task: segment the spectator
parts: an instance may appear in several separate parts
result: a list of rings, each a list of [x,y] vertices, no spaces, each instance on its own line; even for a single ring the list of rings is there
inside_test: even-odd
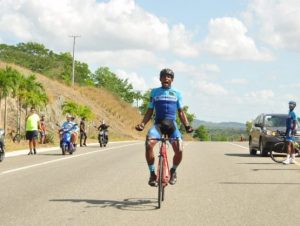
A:
[[[40,133],[40,144],[45,144],[46,131],[45,116],[43,115],[41,116],[40,125],[40,131],[39,129]]]
[[[41,127],[40,122],[40,118],[36,111],[34,107],[31,107],[30,113],[29,114],[26,118],[26,139],[29,140],[29,151],[28,155],[36,154],[36,142],[38,135],[38,131]],[[33,149],[33,153],[32,151]]]
[[[86,130],[85,117],[82,117],[80,124],[80,147],[84,146],[88,146],[86,144],[87,137]],[[82,142],[83,140],[83,144]]]

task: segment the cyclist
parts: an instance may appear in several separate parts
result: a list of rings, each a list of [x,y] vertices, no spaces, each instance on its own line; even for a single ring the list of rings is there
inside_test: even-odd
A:
[[[138,131],[142,131],[147,123],[151,118],[155,109],[155,120],[154,124],[147,134],[145,147],[146,151],[145,155],[150,172],[150,177],[148,183],[151,186],[157,186],[154,161],[155,163],[155,159],[153,149],[158,140],[151,140],[151,138],[157,139],[161,138],[161,133],[166,133],[170,138],[175,138],[170,141],[174,151],[173,165],[170,171],[171,175],[169,183],[173,185],[176,183],[177,179],[176,170],[182,159],[182,153],[183,149],[182,140],[182,136],[176,124],[176,113],[178,110],[178,115],[185,128],[188,133],[193,132],[193,128],[189,124],[188,120],[183,110],[182,97],[180,92],[172,88],[171,85],[174,79],[174,72],[170,69],[167,68],[160,71],[160,77],[161,87],[152,89],[150,96],[150,100],[147,111],[141,123],[135,127]]]
[[[289,111],[288,116],[286,122],[286,133],[287,151],[287,157],[283,162],[283,164],[295,164],[295,155],[294,144],[296,132],[297,126],[297,116],[294,110],[296,106],[296,102],[294,101],[289,101]]]
[[[36,140],[38,136],[38,131],[40,128],[41,127],[40,122],[40,118],[36,111],[34,107],[31,107],[29,115],[26,118],[26,139],[29,140],[29,151],[28,155],[36,154],[36,145],[37,141]],[[33,149],[33,153],[32,151]]]

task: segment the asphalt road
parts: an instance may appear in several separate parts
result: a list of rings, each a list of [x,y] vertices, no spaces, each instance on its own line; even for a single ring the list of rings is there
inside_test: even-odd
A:
[[[97,146],[81,148],[73,155],[62,156],[58,150],[41,153],[35,156],[21,156],[6,158],[4,162],[0,163],[1,196],[0,207],[0,225],[82,225],[173,225],[239,225],[300,225],[300,219],[299,211],[300,203],[297,197],[300,187],[300,170],[299,165],[285,165],[277,164],[267,157],[249,157],[246,143],[212,142],[185,142],[184,160],[178,169],[178,178],[177,185],[166,187],[166,198],[161,209],[157,209],[157,189],[147,186],[148,172],[144,157],[144,142],[112,143],[107,147],[101,149]],[[169,154],[170,160],[173,154],[170,149]]]

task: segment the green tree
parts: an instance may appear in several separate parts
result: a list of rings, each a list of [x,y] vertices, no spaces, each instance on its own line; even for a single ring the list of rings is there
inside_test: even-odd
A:
[[[140,100],[142,100],[143,96],[141,92],[142,91],[139,91],[135,92],[133,97],[136,102],[136,107],[139,108],[140,106]]]
[[[29,105],[36,107],[40,107],[46,105],[48,101],[48,98],[43,87],[41,83],[37,82],[36,79],[35,75],[31,75],[27,77],[26,77],[15,70],[12,70],[12,76],[14,77],[13,84],[14,82],[13,97],[17,97],[18,109],[18,116],[17,118],[18,130],[20,133],[21,123],[21,119],[22,107],[25,108],[27,114],[27,109]]]
[[[146,112],[147,111],[150,100],[150,96],[151,90],[152,89],[148,90],[142,95],[141,100],[142,98],[142,103],[139,107],[139,109],[142,115],[144,115]]]
[[[79,84],[80,85],[94,85],[93,81],[93,77],[92,74],[89,69],[87,64],[86,63],[82,63],[78,61],[75,61],[75,82]]]
[[[204,125],[202,125],[198,127],[194,132],[194,133],[193,137],[201,141],[208,141],[209,139],[209,135],[208,131]]]
[[[48,102],[48,98],[46,93],[42,84],[36,81],[36,77],[35,75],[31,75],[27,77],[24,80],[25,89],[23,93],[23,104],[26,110],[28,107],[29,106],[40,107],[45,106]]]
[[[65,102],[62,106],[63,114],[69,113],[75,116],[81,117],[85,117],[88,120],[90,120],[95,117],[94,116],[91,109],[87,106],[81,105],[71,101],[67,101],[69,102]]]
[[[5,102],[4,107],[4,130],[6,134],[7,120],[7,97],[14,91],[16,80],[13,78],[16,77],[17,72],[10,67],[6,67],[6,70],[0,69],[0,106],[2,106],[1,103],[2,98],[4,98]],[[0,110],[0,119],[2,118],[1,114],[2,110],[1,108]]]
[[[194,114],[188,112],[188,106],[184,106],[183,109],[184,112],[190,124],[192,124],[192,123],[196,117]],[[182,124],[179,117],[177,115],[176,121],[179,126],[180,124],[179,129],[181,132],[182,133],[186,133],[184,125]]]
[[[103,87],[112,92],[118,96],[125,101],[132,104],[134,100],[135,95],[132,84],[129,83],[127,79],[121,79],[117,77],[117,75],[110,71],[108,67],[101,67],[96,70],[96,71],[94,75],[94,80],[97,87]]]
[[[249,136],[250,132],[250,131],[253,125],[253,121],[247,121],[246,124],[246,132]]]

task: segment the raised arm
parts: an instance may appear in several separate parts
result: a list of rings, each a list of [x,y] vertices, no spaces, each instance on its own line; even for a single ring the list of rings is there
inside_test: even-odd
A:
[[[183,109],[178,109],[178,115],[180,119],[180,120],[184,126],[187,133],[189,133],[193,132],[193,128],[189,125],[189,122],[187,118],[185,113],[184,113]]]
[[[149,107],[145,115],[144,116],[144,117],[141,123],[139,124],[135,127],[137,129],[135,130],[141,131],[143,130],[145,126],[149,121],[151,118],[153,114],[153,112],[154,110],[150,108]]]

